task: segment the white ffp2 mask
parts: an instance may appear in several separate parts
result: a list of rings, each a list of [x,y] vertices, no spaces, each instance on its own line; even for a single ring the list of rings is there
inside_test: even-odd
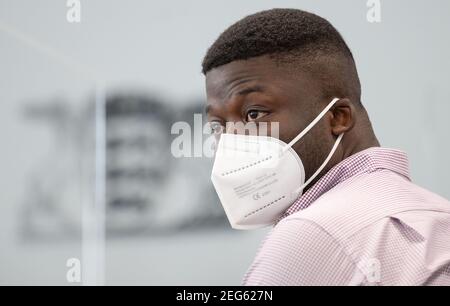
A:
[[[319,174],[329,161],[336,150],[344,134],[339,135],[327,158],[311,177],[305,182],[304,166],[300,158],[291,147],[299,140],[320,120],[339,99],[335,98],[327,106],[311,123],[288,144],[274,137],[233,134],[222,134],[218,144],[211,179],[230,223],[233,229],[252,229],[272,225],[293,202],[301,195],[304,188]]]

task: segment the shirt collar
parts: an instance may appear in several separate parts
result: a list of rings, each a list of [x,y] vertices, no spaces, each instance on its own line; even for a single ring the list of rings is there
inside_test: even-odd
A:
[[[335,186],[353,176],[363,173],[369,173],[381,169],[387,169],[402,175],[410,180],[408,161],[406,153],[400,150],[377,147],[371,147],[348,157],[333,167],[324,175],[310,188],[294,202],[278,220],[278,221],[297,211],[305,209],[309,206],[323,194],[327,192]]]

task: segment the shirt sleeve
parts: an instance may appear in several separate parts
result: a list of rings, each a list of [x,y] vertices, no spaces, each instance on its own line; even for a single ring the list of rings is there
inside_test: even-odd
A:
[[[287,286],[294,285],[298,286],[319,285],[350,285],[354,280],[357,268],[342,246],[328,233],[317,224],[309,220],[294,218],[290,218],[281,221],[277,224],[264,241],[254,261],[244,277],[243,285],[252,286]]]

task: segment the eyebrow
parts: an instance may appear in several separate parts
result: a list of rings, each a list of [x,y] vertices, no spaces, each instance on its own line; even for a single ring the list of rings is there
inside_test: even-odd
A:
[[[264,90],[264,86],[260,85],[254,85],[243,89],[236,92],[235,95],[242,96],[244,96],[254,92],[263,92]],[[208,114],[212,107],[212,105],[211,104],[207,104],[205,108],[205,113]]]
[[[262,92],[264,90],[264,86],[260,85],[254,85],[249,87],[248,87],[241,90],[236,93],[238,95],[242,95],[240,96],[246,95],[253,92]]]

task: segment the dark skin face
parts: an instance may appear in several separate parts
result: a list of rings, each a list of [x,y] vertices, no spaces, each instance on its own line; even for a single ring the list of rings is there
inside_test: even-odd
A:
[[[279,122],[279,138],[288,143],[304,129],[326,106],[334,97],[326,97],[323,92],[321,84],[305,71],[285,64],[278,64],[267,56],[262,56],[244,60],[236,61],[210,70],[206,75],[206,85],[207,103],[206,110],[209,122],[224,126],[228,122],[240,122],[244,124],[252,121],[257,125],[262,122]],[[335,165],[347,157],[367,148],[379,145],[374,135],[365,111],[353,103],[346,97],[338,97],[340,99],[305,136],[296,143],[293,148],[301,158],[305,168],[306,180],[317,170],[327,157],[339,134],[345,134],[338,148],[325,168],[307,188],[311,186],[325,173]]]

